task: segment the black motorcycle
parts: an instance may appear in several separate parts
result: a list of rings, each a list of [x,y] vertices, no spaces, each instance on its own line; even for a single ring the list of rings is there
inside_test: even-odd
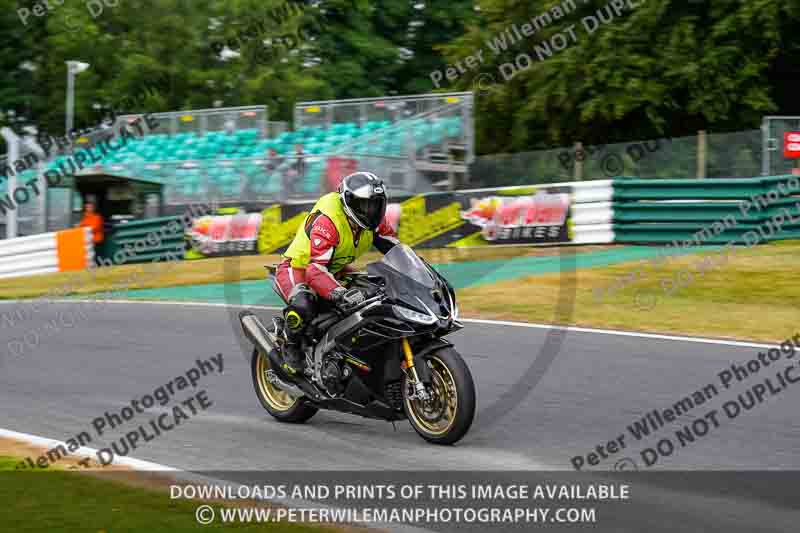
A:
[[[307,421],[320,409],[335,410],[388,421],[408,419],[418,434],[427,441],[439,444],[454,444],[467,433],[473,421],[476,401],[474,383],[468,367],[450,342],[442,338],[464,326],[459,322],[454,290],[445,279],[407,246],[400,244],[392,248],[381,261],[367,265],[366,273],[351,274],[346,286],[359,289],[367,295],[363,303],[348,309],[332,306],[322,312],[307,326],[302,347],[307,363],[304,377],[289,377],[282,369],[282,349],[286,341],[283,319],[275,317],[269,329],[250,311],[240,313],[240,320],[246,336],[255,346],[252,356],[252,375],[257,396],[265,409],[279,421],[299,423]]]

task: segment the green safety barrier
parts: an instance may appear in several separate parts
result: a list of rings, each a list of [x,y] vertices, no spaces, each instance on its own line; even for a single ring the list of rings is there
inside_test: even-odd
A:
[[[614,224],[615,242],[626,243],[667,243],[675,241],[682,243],[688,240],[695,245],[697,240],[702,244],[724,244],[728,243],[745,244],[775,240],[795,239],[800,238],[800,224],[775,232],[762,224],[738,224],[732,227],[725,227],[718,233],[709,227],[698,224],[663,223],[653,224]],[[750,232],[758,237],[748,239],[744,236]]]
[[[800,239],[800,226],[774,233],[761,225],[737,226],[736,230],[728,230],[716,235],[712,232],[706,233],[710,237],[697,240],[694,236],[703,230],[700,226],[682,226],[678,224],[663,224],[657,225],[633,227],[628,226],[620,227],[614,224],[615,242],[629,244],[687,242],[692,245],[735,244],[747,244],[762,243],[781,240]],[[747,239],[746,234],[751,231],[756,232],[749,235],[756,235]],[[763,234],[759,233],[759,228],[765,232]]]
[[[759,179],[709,179],[701,180],[679,179],[620,179],[614,181],[614,201],[668,200],[715,199],[743,199],[763,192],[763,185]]]
[[[122,256],[122,250],[129,250],[124,261],[126,264],[148,262],[156,260],[164,260],[184,257],[186,245],[180,216],[169,216],[129,222],[116,226],[113,232],[105,244],[103,254],[110,259],[116,256]],[[173,228],[180,228],[174,231],[169,230],[171,223]]]
[[[699,201],[693,202],[683,201],[661,202],[613,202],[614,221],[620,223],[655,222],[707,222],[712,223],[731,216],[738,222],[746,223],[751,222],[757,223],[763,219],[776,215],[782,209],[796,209],[796,204],[800,201],[800,197],[794,198],[789,197],[773,202],[766,208],[753,205],[748,209],[744,205],[744,200],[733,202],[729,201],[711,202]]]
[[[617,178],[613,184],[613,228],[616,242],[629,243],[699,242],[703,244],[723,244],[731,242],[742,244],[800,238],[800,176],[787,175],[741,179],[677,179],[657,180],[633,178]],[[774,228],[771,222],[776,217],[783,217],[782,228]]]
[[[799,180],[800,176],[787,175],[755,178],[725,179],[655,179],[619,178],[614,180],[614,201],[670,200],[717,199],[745,200],[753,196],[763,195],[781,185],[786,186],[792,180]]]

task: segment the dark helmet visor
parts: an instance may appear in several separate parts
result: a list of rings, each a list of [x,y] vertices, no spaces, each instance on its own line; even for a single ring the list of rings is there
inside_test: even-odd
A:
[[[359,198],[351,195],[349,206],[353,212],[368,229],[374,230],[379,226],[385,215],[387,203],[385,195],[377,195],[370,198]]]

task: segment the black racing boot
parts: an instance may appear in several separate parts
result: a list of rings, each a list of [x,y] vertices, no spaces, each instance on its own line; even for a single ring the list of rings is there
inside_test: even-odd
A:
[[[302,330],[304,325],[298,314],[294,310],[289,310],[286,314],[286,319],[284,323],[284,337],[286,341],[282,349],[284,361],[283,368],[289,376],[302,375],[305,364],[305,357],[302,351],[301,346]]]
[[[289,304],[284,310],[283,315],[285,327],[284,332],[286,341],[283,352],[284,360],[283,368],[289,376],[302,375],[306,362],[306,358],[301,347],[303,343],[307,323],[314,314],[314,303],[316,294],[303,284],[298,284],[292,289],[289,300]]]
[[[294,342],[290,339],[283,347],[283,357],[284,361],[283,366],[284,371],[291,376],[302,375],[305,365],[305,357],[298,342]]]

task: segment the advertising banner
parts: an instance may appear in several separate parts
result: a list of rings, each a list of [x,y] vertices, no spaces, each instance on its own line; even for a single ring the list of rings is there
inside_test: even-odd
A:
[[[443,247],[480,246],[502,244],[546,244],[570,242],[570,188],[566,186],[530,187],[430,194],[414,197],[401,203],[398,233],[400,239],[408,244],[424,247]]]
[[[195,219],[191,229],[186,233],[191,249],[190,257],[210,257],[232,255],[258,254],[257,243],[262,217],[260,213],[242,214],[215,216],[206,216]]]
[[[571,188],[567,186],[545,186],[460,192],[432,193],[410,197],[387,207],[387,219],[396,230],[401,241],[412,246],[427,248],[495,245],[500,244],[550,244],[571,242],[570,219]],[[259,232],[258,253],[280,253],[286,249],[314,203],[307,204],[275,205],[262,211],[262,222]]]
[[[570,197],[568,193],[540,191],[535,194],[517,197],[499,196],[489,196],[470,199],[470,208],[462,212],[462,217],[470,224],[480,228],[481,236],[489,243],[533,243],[569,242],[567,223],[570,206]]]

